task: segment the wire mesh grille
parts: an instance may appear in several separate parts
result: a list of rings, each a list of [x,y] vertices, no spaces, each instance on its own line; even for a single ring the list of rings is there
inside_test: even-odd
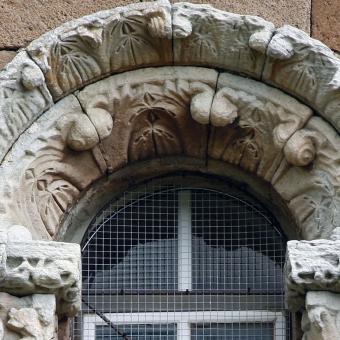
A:
[[[102,210],[94,220],[84,240],[82,248],[83,276],[83,308],[73,325],[72,338],[93,340],[124,339],[178,339],[182,340],[197,339],[228,339],[249,340],[290,339],[290,328],[289,315],[284,309],[282,275],[285,253],[285,240],[273,221],[259,205],[244,198],[210,189],[159,184],[147,185],[126,193],[119,200],[112,203]]]

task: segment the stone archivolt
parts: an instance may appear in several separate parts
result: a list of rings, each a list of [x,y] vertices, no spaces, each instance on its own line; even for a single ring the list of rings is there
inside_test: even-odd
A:
[[[323,119],[313,116],[311,109],[276,89],[252,80],[206,68],[184,67],[163,67],[132,71],[110,77],[88,86],[82,90],[61,100],[32,125],[13,147],[1,169],[3,200],[0,215],[4,224],[27,224],[35,237],[48,239],[54,236],[65,214],[92,183],[105,175],[137,161],[170,156],[186,156],[207,162],[212,159],[234,164],[270,183],[287,204],[298,225],[300,235],[307,239],[327,237],[340,221],[338,162],[339,139],[336,132]]]
[[[81,196],[97,180],[138,161],[177,156],[200,161],[207,169],[212,161],[230,163],[267,182],[280,196],[296,222],[298,235],[305,239],[328,238],[340,222],[340,155],[339,124],[340,102],[340,61],[327,47],[298,30],[287,26],[277,29],[270,23],[257,17],[235,15],[217,10],[209,6],[180,3],[172,5],[166,1],[136,4],[98,13],[66,24],[34,41],[13,60],[0,74],[0,190],[2,199],[0,203],[0,222],[3,229],[18,224],[27,226],[35,239],[53,239],[65,216]],[[55,293],[51,287],[42,292],[43,280],[37,273],[56,272],[55,285],[60,284],[60,267],[67,268],[65,261],[49,263],[38,261],[33,268],[28,256],[19,266],[19,277],[3,255],[4,271],[3,289],[8,289],[22,275],[29,273],[32,280],[22,280],[30,289],[27,293]],[[22,335],[27,314],[25,307],[10,311],[9,328]],[[38,333],[28,335],[33,339],[51,331],[42,328],[39,312],[32,312]],[[306,290],[315,289],[292,278],[292,287],[304,296]],[[305,338],[313,334],[313,314],[317,320],[317,312],[309,312]],[[312,299],[305,309],[316,311]],[[7,253],[7,246],[2,246],[3,254]]]

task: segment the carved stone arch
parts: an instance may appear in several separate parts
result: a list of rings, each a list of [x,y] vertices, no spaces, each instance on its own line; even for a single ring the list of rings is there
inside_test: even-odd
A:
[[[171,4],[166,1],[137,4],[97,13],[66,24],[34,41],[15,58],[0,74],[0,223],[3,230],[17,224],[26,226],[36,239],[50,240],[63,233],[58,231],[70,209],[76,209],[78,201],[97,184],[128,166],[138,166],[139,162],[156,162],[168,166],[173,159],[183,159],[183,164],[190,163],[189,170],[233,176],[233,169],[240,169],[240,178],[253,177],[281,199],[279,207],[291,214],[297,228],[294,232],[297,238],[309,239],[329,238],[340,222],[339,176],[340,148],[339,130],[340,94],[340,62],[330,49],[297,29],[287,26],[280,28],[258,17],[237,15],[217,10],[209,6],[184,3]]]

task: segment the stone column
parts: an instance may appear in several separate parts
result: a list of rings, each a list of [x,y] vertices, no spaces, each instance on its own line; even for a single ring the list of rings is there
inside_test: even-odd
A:
[[[289,241],[287,245],[287,255],[285,269],[286,302],[288,309],[294,312],[299,311],[303,312],[302,323],[302,329],[304,333],[303,340],[340,340],[340,246],[339,231],[337,227],[330,240],[298,241]]]
[[[30,234],[26,228],[19,226],[13,226],[7,231],[0,231],[0,340],[4,339],[8,340],[25,339],[48,340],[57,339],[58,319],[66,319],[75,315],[80,308],[81,298],[80,249],[79,245],[59,242],[43,241],[33,241]]]

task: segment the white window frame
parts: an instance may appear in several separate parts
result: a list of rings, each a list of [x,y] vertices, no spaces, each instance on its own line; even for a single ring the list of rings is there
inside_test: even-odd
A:
[[[114,325],[129,324],[176,324],[177,328],[177,340],[190,340],[191,336],[191,324],[197,324],[222,323],[274,323],[274,329],[273,340],[286,340],[286,320],[283,312],[278,312],[263,310],[249,310],[239,311],[235,310],[233,311],[210,311],[168,312],[160,312],[104,313],[105,317]],[[190,190],[182,190],[178,192],[178,290],[183,292],[192,290],[192,233],[191,200],[191,194]],[[83,314],[83,340],[96,340],[95,335],[96,326],[101,325],[108,325],[103,319],[94,314]]]
[[[284,313],[262,310],[248,310],[244,311],[201,311],[179,312],[158,312],[136,313],[107,313],[105,315],[113,325],[131,324],[177,324],[177,340],[190,340],[191,336],[191,324],[198,324],[221,323],[273,323],[274,327],[274,332],[273,336],[274,340],[284,340],[286,337],[286,324]],[[108,324],[98,316],[93,314],[86,314],[83,316],[86,329],[84,329],[83,340],[95,340],[95,336],[96,326]]]

